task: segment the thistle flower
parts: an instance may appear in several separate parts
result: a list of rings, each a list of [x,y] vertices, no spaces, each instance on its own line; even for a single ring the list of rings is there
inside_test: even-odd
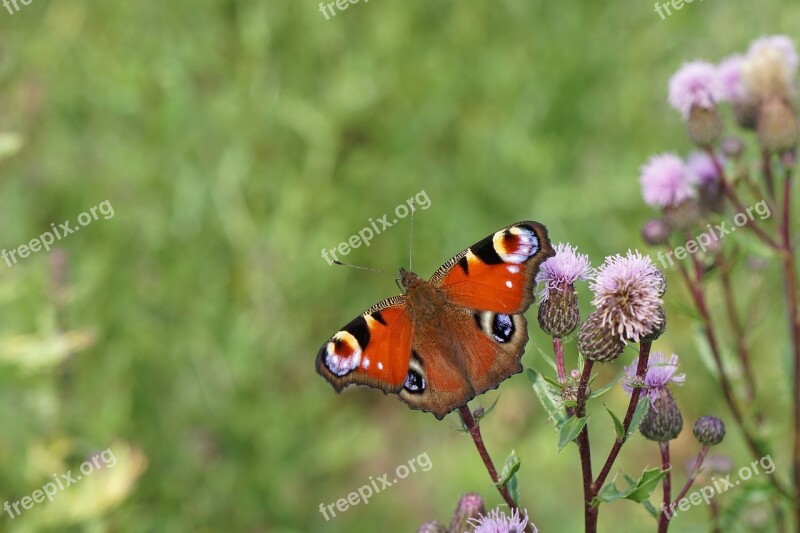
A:
[[[686,163],[687,171],[694,177],[694,181],[701,186],[718,183],[720,179],[720,175],[712,158],[707,152],[695,151],[688,156]]]
[[[577,248],[566,244],[557,244],[556,249],[556,255],[543,263],[539,272],[536,277],[536,282],[544,282],[540,295],[541,301],[538,312],[539,323],[543,330],[553,337],[562,337],[574,331],[579,321],[579,313],[577,293],[574,288],[574,283],[579,280],[588,280],[591,270],[588,255],[577,254]]]
[[[748,99],[749,95],[747,88],[742,78],[742,66],[745,58],[740,54],[734,54],[722,60],[717,69],[717,75],[719,80],[721,93],[721,99],[733,103],[737,103],[742,102]]]
[[[758,98],[763,100],[773,97],[785,98],[793,92],[795,87],[795,78],[798,66],[798,56],[793,42],[789,37],[782,35],[763,37],[752,42],[741,66],[741,74],[747,90]]]
[[[652,406],[655,400],[667,390],[667,386],[671,383],[682,385],[685,381],[685,373],[676,374],[679,359],[676,354],[672,354],[668,359],[663,352],[653,352],[648,360],[648,364],[644,380],[645,393],[650,399]],[[636,382],[636,374],[639,360],[638,356],[629,366],[625,367],[625,378],[622,383],[625,390],[630,394],[634,388],[632,385]]]
[[[717,69],[710,63],[703,61],[694,61],[685,64],[673,75],[669,82],[669,102],[681,115],[684,120],[688,121],[693,108],[711,110],[715,109],[715,103],[724,98],[723,89],[719,79]]]
[[[663,302],[660,297],[664,289],[664,276],[653,264],[651,258],[629,250],[625,257],[618,255],[607,257],[603,265],[597,270],[590,288],[596,297],[591,303],[596,306],[603,325],[613,331],[621,340],[639,342],[640,338],[653,332],[661,323],[661,316],[659,309]]]
[[[653,207],[663,208],[676,205],[693,196],[694,192],[692,186],[696,178],[688,170],[685,164],[677,155],[670,153],[653,155],[641,169],[640,182],[645,203]]]
[[[528,518],[520,516],[518,509],[514,509],[510,518],[497,509],[493,509],[489,514],[481,516],[479,519],[471,519],[470,521],[475,527],[472,533],[523,533],[528,523]],[[534,532],[538,531],[537,527],[533,526]]]
[[[588,280],[592,270],[590,262],[587,255],[577,253],[577,247],[572,246],[568,243],[560,243],[555,246],[556,255],[543,262],[535,279],[536,283],[545,282],[539,294],[542,301],[547,300],[553,290],[560,291],[579,280],[583,281]]]

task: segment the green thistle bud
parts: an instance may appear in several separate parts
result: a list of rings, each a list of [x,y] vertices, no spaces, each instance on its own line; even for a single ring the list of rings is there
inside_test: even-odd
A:
[[[540,303],[538,311],[538,320],[541,328],[552,337],[563,337],[573,332],[579,323],[580,315],[578,305],[578,297],[573,285],[569,284],[558,289],[549,290],[548,298]]]
[[[664,207],[664,219],[670,227],[679,230],[688,229],[695,225],[700,220],[702,213],[698,200],[691,198],[673,206]]]
[[[649,440],[659,442],[666,442],[677,437],[681,431],[683,426],[683,420],[680,412],[670,393],[665,387],[656,391],[650,391],[651,394],[656,394],[656,399],[651,404],[650,408],[647,413],[640,426],[640,431],[643,436]]]
[[[714,416],[703,416],[697,420],[693,428],[693,433],[695,437],[702,445],[709,446],[719,444],[723,439],[725,435],[725,425],[720,419]]]
[[[718,113],[715,107],[710,109],[699,106],[693,106],[690,111],[689,118],[686,123],[687,132],[690,140],[700,147],[708,147],[714,144],[719,138],[722,132],[722,122]]]
[[[578,335],[578,349],[586,358],[596,362],[610,362],[617,358],[623,351],[625,344],[613,330],[610,326],[602,324],[602,315],[595,311],[588,316],[581,326]]]
[[[471,527],[469,519],[477,519],[486,512],[483,500],[479,494],[473,493],[467,493],[460,499],[450,525],[449,531],[458,532],[466,531]]]
[[[759,109],[757,132],[759,141],[763,148],[775,152],[782,152],[796,147],[800,138],[800,126],[795,112],[785,100],[777,98],[773,98],[764,102]]]

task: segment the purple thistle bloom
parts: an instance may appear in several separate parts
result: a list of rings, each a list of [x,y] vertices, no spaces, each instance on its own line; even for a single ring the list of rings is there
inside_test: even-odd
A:
[[[653,352],[648,360],[648,364],[645,376],[645,382],[646,388],[645,393],[649,396],[651,403],[665,390],[670,382],[682,385],[685,381],[685,373],[676,374],[679,359],[676,354],[672,354],[668,359],[663,352]],[[639,360],[638,356],[629,366],[625,367],[625,378],[623,381],[623,387],[630,394],[633,390],[631,384],[635,379]]]
[[[712,159],[706,152],[702,152],[696,151],[689,155],[687,159],[686,166],[689,173],[693,178],[697,182],[702,186],[708,186],[719,182],[720,176]]]
[[[515,509],[510,517],[508,517],[498,509],[493,509],[489,514],[483,515],[478,519],[470,519],[470,521],[475,527],[472,533],[523,533],[528,523],[528,516],[523,517],[519,515],[519,509]],[[534,532],[539,530],[533,525]]]
[[[716,102],[723,98],[722,88],[715,65],[704,61],[694,61],[685,64],[673,75],[669,82],[669,91],[668,101],[673,108],[680,112],[684,120],[688,120],[692,107],[696,106],[706,109],[713,109]]]
[[[677,155],[670,153],[653,155],[645,165],[641,167],[640,181],[642,189],[642,193],[645,203],[653,207],[667,207],[676,205],[693,196],[694,192],[692,186],[696,177],[688,171],[685,164]]]
[[[555,246],[556,255],[546,260],[541,266],[535,278],[535,283],[544,282],[540,295],[541,302],[547,300],[551,290],[562,290],[579,280],[588,280],[592,270],[588,255],[577,253],[577,247],[572,246],[568,243],[560,243]]]
[[[740,102],[744,100],[748,97],[748,92],[742,78],[742,65],[745,58],[740,54],[734,54],[724,59],[717,67],[719,80],[721,85],[722,99],[734,103]]]
[[[596,272],[590,288],[596,296],[592,303],[596,306],[601,317],[603,326],[609,326],[624,341],[630,340],[636,342],[643,336],[649,335],[662,320],[660,308],[663,302],[660,297],[664,288],[664,276],[653,264],[651,258],[629,250],[625,257],[618,255],[607,257],[604,263]]]

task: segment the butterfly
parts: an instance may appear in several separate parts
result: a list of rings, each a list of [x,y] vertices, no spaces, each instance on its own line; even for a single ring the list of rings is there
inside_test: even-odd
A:
[[[528,339],[527,322],[523,314],[534,301],[535,276],[542,262],[555,255],[545,226],[537,222],[523,221],[506,227],[486,237],[447,261],[426,281],[411,271],[400,268],[400,280],[405,293],[378,302],[334,334],[321,348],[316,359],[316,370],[339,392],[353,383],[381,389],[385,394],[395,394],[412,408],[432,413],[437,419],[462,406],[479,394],[496,387],[508,377],[522,371],[521,360]]]

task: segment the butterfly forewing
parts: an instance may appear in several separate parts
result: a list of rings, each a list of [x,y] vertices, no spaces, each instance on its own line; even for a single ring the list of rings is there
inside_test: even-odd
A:
[[[483,239],[445,263],[432,277],[430,282],[441,289],[451,303],[474,309],[510,314],[522,313],[530,306],[534,299],[535,276],[541,263],[554,254],[545,227],[537,222],[525,221],[508,226]]]

